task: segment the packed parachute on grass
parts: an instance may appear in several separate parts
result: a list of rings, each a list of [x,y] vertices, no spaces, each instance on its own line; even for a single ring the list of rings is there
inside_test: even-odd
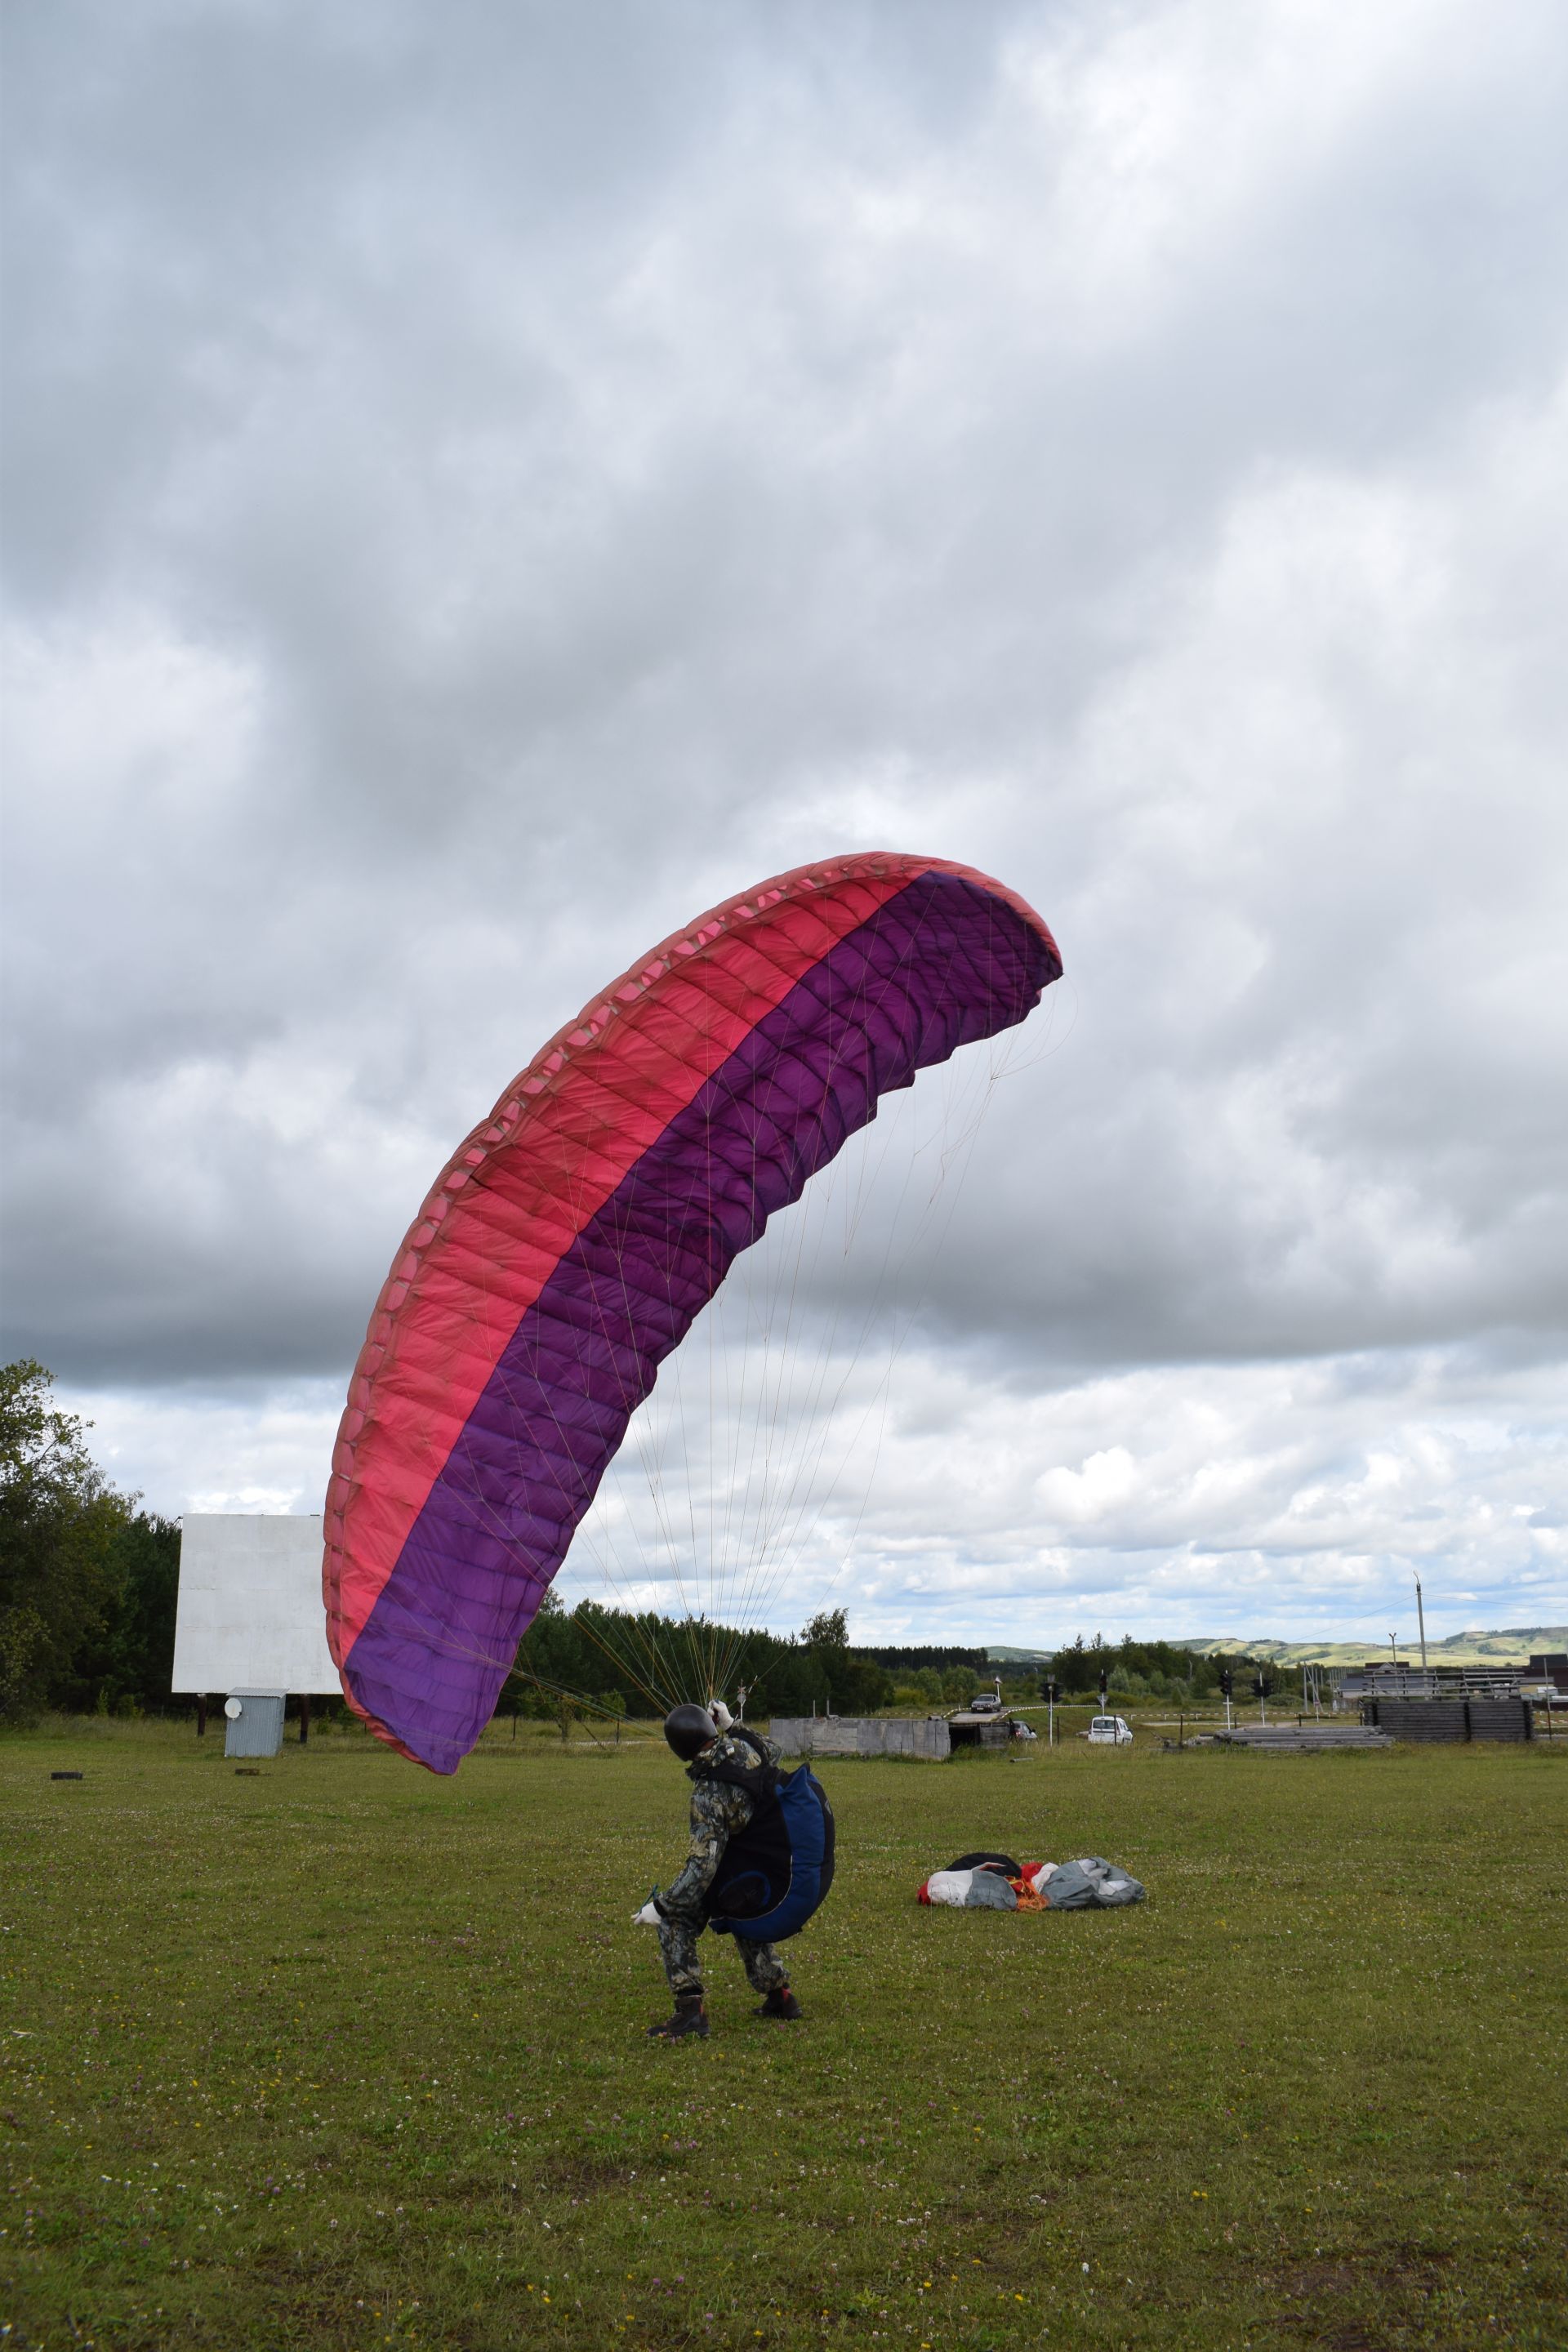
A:
[[[920,1903],[938,1906],[1032,1911],[1121,1907],[1145,1900],[1146,1888],[1130,1874],[1100,1857],[1084,1857],[1059,1864],[1048,1862],[1019,1864],[1005,1854],[980,1853],[964,1854],[944,1869],[931,1873],[917,1891]]]

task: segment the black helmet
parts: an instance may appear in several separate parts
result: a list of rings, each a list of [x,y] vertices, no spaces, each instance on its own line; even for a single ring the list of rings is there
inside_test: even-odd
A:
[[[689,1761],[720,1735],[713,1718],[703,1706],[689,1703],[678,1706],[667,1716],[664,1727],[666,1738],[674,1752],[684,1761]]]

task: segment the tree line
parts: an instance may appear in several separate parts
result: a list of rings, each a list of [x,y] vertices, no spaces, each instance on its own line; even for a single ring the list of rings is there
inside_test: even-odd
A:
[[[115,1489],[89,1455],[84,1422],[55,1404],[50,1373],[31,1359],[0,1365],[0,1720],[26,1721],[46,1708],[130,1715],[169,1706],[179,1561],[179,1528]]]
[[[746,1712],[752,1718],[832,1712],[844,1715],[869,1714],[893,1702],[895,1680],[872,1654],[850,1647],[845,1610],[820,1612],[795,1637],[726,1627],[708,1620],[672,1621],[649,1612],[628,1612],[584,1600],[568,1610],[551,1591],[526,1634],[500,1702],[500,1713],[554,1715],[564,1699],[591,1698],[608,1714],[647,1719],[664,1715],[667,1693],[706,1695],[713,1659],[727,1659],[725,1698],[733,1701],[739,1685],[746,1686]]]
[[[1052,1675],[1063,1698],[1095,1697],[1102,1681],[1121,1697],[1215,1702],[1227,1666],[1238,1698],[1250,1697],[1260,1673],[1283,1698],[1299,1683],[1291,1669],[1242,1656],[1221,1659],[1164,1642],[1107,1643],[1100,1635],[1058,1649],[1042,1670],[1007,1662],[994,1669],[983,1647],[851,1645],[844,1609],[820,1612],[795,1637],[605,1608],[588,1600],[569,1608],[551,1591],[525,1638],[498,1704],[500,1714],[553,1715],[565,1703],[593,1703],[610,1715],[651,1717],[663,1714],[662,1692],[706,1693],[708,1662],[717,1654],[731,1660],[728,1697],[744,1682],[750,1716],[871,1713],[894,1706],[919,1711],[963,1703],[995,1670],[1009,1699],[1032,1698]],[[27,1721],[45,1709],[124,1714],[170,1710],[180,1543],[179,1527],[115,1488],[90,1456],[85,1422],[56,1404],[51,1375],[33,1359],[0,1365],[0,1721]]]
[[[180,1527],[116,1489],[90,1455],[88,1423],[58,1405],[49,1371],[32,1359],[0,1365],[0,1721],[28,1722],[47,1709],[124,1715],[180,1709],[191,1703],[171,1695],[180,1550]],[[868,1713],[892,1703],[902,1684],[919,1696],[967,1696],[984,1654],[934,1647],[879,1654],[851,1648],[844,1610],[819,1612],[795,1638],[607,1610],[587,1600],[567,1609],[552,1591],[531,1628],[499,1701],[500,1713],[554,1714],[565,1696],[602,1704],[610,1713],[653,1717],[664,1712],[655,1689],[706,1693],[705,1661],[717,1652],[734,1660],[730,1681],[748,1684],[750,1714]]]
[[[1284,1698],[1300,1691],[1300,1669],[1237,1653],[1220,1656],[1163,1642],[1137,1642],[1127,1636],[1118,1644],[1109,1644],[1099,1633],[1089,1644],[1079,1635],[1073,1644],[1058,1649],[1040,1671],[1042,1688],[1047,1678],[1054,1678],[1062,1697],[1096,1697],[1102,1684],[1120,1697],[1217,1703],[1222,1692],[1222,1675],[1229,1671],[1236,1699],[1253,1698],[1261,1678],[1268,1693]]]

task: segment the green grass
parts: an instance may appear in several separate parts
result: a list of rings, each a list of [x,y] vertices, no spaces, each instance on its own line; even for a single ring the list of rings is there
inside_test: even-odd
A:
[[[650,2047],[642,2028],[665,2009],[653,1938],[627,1915],[679,1857],[687,1784],[661,1746],[565,1754],[549,1737],[502,1738],[443,1782],[343,1732],[243,1777],[186,1728],[84,1724],[0,1741],[0,2138],[8,2175],[0,2250],[0,2343],[14,2347],[927,2347],[1563,2346],[1564,1849],[1568,1745],[1294,1758],[1067,1749],[930,1767],[879,1763],[827,1767],[843,1857],[831,1902],[793,1952],[805,2025],[756,2023],[734,1954],[714,1945],[710,2043]],[[1103,1852],[1147,1881],[1151,1900],[1131,1913],[1024,1916],[924,1911],[911,1898],[923,1873],[973,1843],[1052,1858]]]

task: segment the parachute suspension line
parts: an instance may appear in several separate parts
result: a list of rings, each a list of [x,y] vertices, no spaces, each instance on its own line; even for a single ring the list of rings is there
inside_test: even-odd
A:
[[[675,1577],[683,1613],[689,1613],[681,1570],[679,1548],[666,1509],[660,1465],[647,1453],[647,1423],[637,1399],[627,1400],[623,1391],[623,1402],[627,1403],[639,1453],[643,1456],[663,1547]],[[633,1328],[631,1297],[626,1272],[625,1249],[617,1253],[617,1266],[627,1329]],[[651,1565],[638,1538],[645,1575]],[[605,1345],[610,1346],[607,1333]]]
[[[749,1418],[744,1410],[750,1346],[736,1349],[716,1346],[710,1310],[710,1387],[717,1411],[715,1364],[727,1368],[737,1351],[741,1360],[741,1390],[732,1399],[727,1388],[723,1418],[734,1433],[728,1486],[725,1551],[734,1544],[734,1488],[759,1487],[753,1541],[744,1546],[752,1571],[728,1608],[720,1589],[720,1557],[710,1558],[706,1611],[692,1610],[680,1571],[680,1552],[664,1507],[662,1465],[656,1452],[642,1444],[664,1544],[689,1622],[706,1622],[708,1682],[714,1692],[725,1686],[738,1650],[745,1646],[745,1623],[790,1560],[802,1516],[811,1502],[814,1479],[832,1434],[832,1421],[854,1370],[862,1332],[847,1352],[829,1407],[821,1409],[827,1368],[839,1353],[837,1343],[843,1318],[843,1286],[834,1286],[835,1305],[826,1340],[805,1396],[804,1418],[817,1429],[814,1453],[803,1450],[785,1494],[773,1496],[772,1444],[788,1377],[803,1270],[818,1274],[831,1219],[824,1213],[814,1226],[808,1214],[797,1214],[789,1260],[790,1277],[782,1340],[765,1324],[761,1382],[765,1392],[768,1360],[777,1367],[768,1410],[756,1417],[748,1477],[739,1478],[739,1431]],[[584,1623],[589,1637],[650,1701],[663,1707],[674,1703],[684,1685],[671,1661],[664,1660],[615,1559],[614,1535],[606,1528],[607,1549],[597,1543],[586,1514],[577,1532],[623,1607],[631,1653],[605,1640],[598,1628]],[[917,1238],[945,1188],[942,1181],[955,1164],[967,1163],[985,1108],[983,1099],[979,1114],[965,1121],[958,1139],[941,1134],[938,1173],[927,1194]],[[841,1253],[847,1259],[875,1188],[876,1171],[868,1160],[847,1168]],[[889,1223],[866,1324],[875,1321],[894,1255],[897,1219],[929,1144],[917,1138],[906,1159],[898,1210]],[[918,1310],[918,1304],[893,1339],[892,1351],[853,1431],[857,1443],[875,1413],[879,1423],[873,1463],[880,1449],[893,1363]],[[476,1498],[491,1532],[511,1541],[510,1523],[480,1496]],[[742,1292],[749,1337],[759,1326],[758,1286],[748,1281]],[[850,1552],[870,1497],[868,1476],[856,1516]],[[764,1446],[762,1478],[754,1479],[758,1426]],[[551,1417],[565,1449],[566,1431],[551,1407]],[[647,1434],[645,1416],[634,1413],[641,1443]],[[448,1643],[453,1653],[479,1657],[467,1645]],[[674,1391],[685,1416],[684,1386],[677,1380]],[[942,1223],[946,1230],[957,1207],[955,1195]],[[742,1625],[720,1630],[724,1619],[739,1616]],[[892,1142],[883,1130],[883,1161]],[[998,1073],[991,1072],[984,1090],[987,1097]],[[808,1242],[813,1245],[812,1265],[805,1266]],[[832,1580],[836,1582],[847,1565],[847,1554]],[[653,1568],[644,1550],[644,1572]],[[826,1196],[826,1211],[837,1205]]]
[[[668,1569],[673,1574],[682,1615],[693,1633],[694,1646],[699,1650],[707,1643],[710,1678],[717,1663],[713,1645],[719,1638],[716,1628],[710,1632],[715,1594],[710,1542],[707,1604],[698,1607],[687,1591],[679,1548],[667,1509],[664,1468],[652,1415],[634,1410],[637,1449]],[[695,1482],[686,1480],[687,1516],[691,1541],[690,1559],[693,1570],[700,1571],[701,1547],[697,1534]],[[669,1331],[678,1334],[687,1310],[676,1310],[670,1265],[664,1273]],[[644,1578],[652,1575],[656,1598],[658,1576],[643,1543],[636,1513],[626,1515],[641,1553]],[[634,1633],[642,1633],[642,1612],[637,1605],[639,1596],[622,1591],[616,1593]],[[615,1568],[589,1540],[605,1581],[619,1585],[621,1580]],[[711,1290],[719,1274],[710,1226],[706,1289]],[[623,1297],[628,1329],[633,1326],[623,1252],[619,1254]],[[679,1381],[674,1387],[677,1403],[683,1421],[686,1412],[684,1387]],[[707,1139],[709,1192],[711,1196],[711,1120]],[[710,1025],[710,1010],[705,1004],[703,1012]],[[657,1640],[649,1634],[649,1640],[657,1654]]]
[[[743,1553],[736,1614],[744,1619],[759,1609],[778,1567],[779,1486],[776,1465],[782,1409],[796,1360],[795,1336],[806,1250],[811,1245],[813,1276],[819,1268],[827,1219],[811,1216],[811,1205],[794,1204],[793,1242],[780,1252],[789,1277],[784,1291],[781,1330],[778,1297],[771,1302],[749,1266],[737,1286],[746,1308],[747,1340],[761,1322],[757,1410],[748,1417],[743,1407],[751,1346],[725,1349],[726,1369],[737,1352],[741,1360],[741,1391],[738,1399],[727,1394],[725,1418],[731,1436],[727,1485],[726,1548]],[[819,1100],[824,1117],[833,1097],[836,1072],[831,1064],[822,1081]],[[820,1397],[820,1377],[801,1404],[807,1429]],[[791,1486],[795,1487],[810,1462],[804,1447]],[[741,1445],[749,1422],[751,1440],[743,1475],[741,1467]],[[837,1327],[837,1307],[822,1361],[827,1360]],[[740,1528],[734,1524],[737,1501],[740,1508]]]
[[[635,1605],[627,1609],[633,1648],[623,1656],[601,1640],[596,1644],[619,1665],[638,1690],[654,1704],[665,1708],[675,1702],[664,1695],[671,1685],[657,1644],[643,1627]],[[472,1523],[516,1549],[519,1541],[511,1519],[476,1487],[468,1499],[476,1508]],[[606,1545],[602,1547],[590,1528],[585,1539],[606,1584],[618,1591],[622,1581],[615,1559],[614,1535],[605,1528]],[[570,1460],[570,1439],[545,1383],[532,1383],[530,1401],[542,1405],[560,1444],[559,1460]],[[450,1654],[461,1654],[490,1666],[510,1667],[512,1661],[487,1655],[475,1648],[444,1642],[438,1645]],[[570,1513],[574,1501],[557,1470],[556,1482],[563,1508]],[[499,1380],[501,1391],[514,1404],[520,1398],[504,1371]],[[585,1369],[583,1333],[576,1334],[575,1349],[580,1368]],[[476,1279],[488,1289],[488,1268],[480,1267]],[[671,1539],[669,1549],[679,1574],[679,1549]],[[574,1531],[574,1539],[585,1533],[581,1518]],[[640,1530],[633,1529],[640,1546]]]
[[[832,1285],[833,1312],[816,1353],[813,1375],[797,1409],[808,1434],[786,1486],[772,1477],[772,1450],[781,1401],[793,1367],[793,1341],[806,1239],[814,1243],[810,1274],[814,1286],[819,1276],[836,1204],[831,1190],[822,1195],[824,1211],[813,1233],[810,1213],[801,1213],[773,1408],[763,1416],[769,1448],[758,1507],[757,1541],[751,1549],[753,1580],[771,1584],[795,1553],[846,1390],[855,1374],[867,1333],[879,1317],[904,1202],[912,1181],[919,1145],[906,1159],[899,1202],[888,1221],[885,1244],[868,1307],[847,1350],[838,1344],[849,1287],[842,1279]],[[874,1140],[849,1157],[840,1255],[846,1263],[890,1146],[886,1126],[882,1127],[880,1153]],[[900,974],[877,975],[875,1005],[866,986],[856,987],[842,1028],[849,1034],[851,1019],[862,1034],[869,1028],[871,1013],[881,1010]],[[834,1364],[843,1359],[831,1400],[826,1391]],[[836,1073],[830,1068],[824,1084],[823,1102],[831,1099]],[[754,1583],[746,1593],[748,1606],[756,1605],[762,1597]]]
[[[924,1304],[928,1278],[906,1316],[903,1331],[896,1333],[872,1399],[868,1402],[856,1433],[858,1437],[879,1403],[872,1459],[862,1487],[858,1508],[840,1565],[828,1580],[825,1591],[829,1595],[849,1566],[868,1504],[886,1433],[886,1420],[893,1373],[904,1344]],[[992,1072],[980,1111],[969,1126],[958,1180],[960,1185],[987,1108],[991,1090],[1001,1074]],[[957,1190],[955,1186],[938,1239],[944,1241],[957,1210]]]
[[[635,1576],[657,1611],[658,1585],[668,1576],[711,1693],[723,1689],[752,1622],[765,1612],[815,1525],[830,1451],[836,1459],[830,1487],[869,1434],[873,1438],[848,1541],[828,1588],[847,1570],[865,1516],[885,1435],[893,1370],[922,1307],[933,1265],[920,1245],[938,1224],[943,1240],[957,1209],[956,1191],[938,1214],[952,1177],[962,1182],[997,1073],[987,1070],[973,1116],[952,1063],[936,1088],[933,1071],[908,1090],[906,1117],[870,1114],[858,1145],[808,1182],[771,1247],[777,1269],[771,1286],[744,1250],[725,1280],[718,1217],[710,1213],[702,1237],[708,1299],[701,1346],[706,1402],[705,1559],[684,1352],[678,1341],[655,1395],[639,1406],[623,1386],[659,1559],[650,1557],[640,1514],[591,1498],[574,1534],[621,1612],[613,1642],[600,1625],[583,1629],[647,1697],[667,1706],[684,1694],[681,1668],[662,1655],[630,1563],[620,1559],[620,1535],[629,1538],[638,1557]],[[841,1418],[871,1330],[883,1321],[895,1272],[913,1254],[926,1260],[916,1297],[893,1316],[887,1356],[851,1425]],[[844,1276],[906,1122],[915,1127],[876,1256],[854,1286]],[[840,1034],[861,1034],[901,975],[899,966],[854,982],[841,1012]],[[579,1327],[573,1348],[584,1381],[595,1340],[610,1364],[618,1362],[600,1300],[596,1331]],[[674,1527],[668,1458],[672,1440],[685,1461],[684,1546]],[[707,1200],[714,1201],[713,1109],[703,1128]],[[823,1297],[825,1267],[837,1256],[841,1274],[826,1281],[826,1314],[808,1321],[805,1301]],[[753,1194],[761,1163],[759,1122],[750,1122],[746,1141]],[[923,1132],[921,1111],[937,1094],[950,1095],[932,1136]],[[628,1328],[633,1327],[625,1247],[614,1251]],[[831,1063],[819,1097],[825,1115],[847,1056]],[[663,1268],[670,1328],[678,1327],[672,1259]],[[542,1401],[568,1460],[569,1436],[547,1393]],[[513,1541],[503,1514],[486,1508],[495,1533]],[[577,1222],[586,1208],[580,1181],[571,1184]],[[903,1238],[911,1200],[916,1205],[913,1234]],[[699,1582],[689,1590],[684,1558]]]
[[[942,1240],[956,1213],[959,1188],[946,1181],[956,1171],[961,1183],[996,1081],[1002,1074],[992,1053],[971,1115],[963,1118],[956,1138],[952,1117],[939,1129],[939,1165],[927,1192],[916,1239],[927,1232],[946,1194],[946,1213],[939,1218]],[[919,1318],[937,1253],[915,1250],[927,1276],[902,1318],[895,1321],[889,1355],[847,1446],[846,1454],[854,1450],[874,1415],[877,1426],[871,1462],[863,1481],[849,1546],[829,1586],[846,1569],[868,1505],[871,1485],[884,1434],[892,1373],[910,1329]],[[860,1347],[865,1332],[879,1317],[896,1237],[896,1215],[889,1223],[888,1239],[857,1347]],[[865,1167],[846,1202],[845,1254],[847,1258],[872,1185]],[[786,1555],[796,1549],[812,1499],[810,1463],[803,1465],[805,1488],[781,1548]],[[823,1415],[817,1461],[832,1436],[832,1422],[855,1368],[852,1358],[841,1374],[829,1412]],[[931,1147],[918,1139],[907,1159],[905,1193],[916,1166]],[[822,1359],[831,1362],[835,1350],[831,1339]],[[916,1100],[930,1095],[924,1083],[915,1090]],[[961,1089],[952,1089],[962,1104]]]
[[[828,1218],[813,1219],[797,1206],[795,1246],[787,1260],[791,1277],[782,1334],[774,1318],[763,1326],[759,1381],[765,1401],[759,1413],[745,1411],[751,1343],[758,1325],[758,1286],[745,1279],[734,1285],[745,1299],[746,1343],[738,1348],[720,1346],[716,1314],[710,1311],[710,1365],[721,1364],[725,1377],[723,1420],[730,1433],[730,1449],[724,1465],[725,1523],[723,1537],[715,1536],[709,1576],[715,1580],[742,1536],[747,1566],[738,1610],[723,1613],[747,1617],[789,1560],[799,1538],[845,1389],[853,1375],[865,1328],[877,1320],[897,1237],[895,1214],[861,1331],[848,1352],[837,1347],[843,1314],[843,1285],[835,1286],[835,1309],[812,1381],[801,1401],[802,1416],[816,1440],[802,1451],[787,1487],[781,1492],[774,1472],[775,1442],[782,1403],[795,1365],[796,1314],[807,1244],[812,1244],[812,1276],[818,1275],[828,1232]],[[870,1157],[858,1170],[845,1203],[845,1234],[840,1252],[846,1258],[875,1185],[876,1161]],[[842,1352],[847,1355],[829,1403],[825,1395],[830,1369]],[[749,1424],[752,1436],[745,1475],[739,1465],[742,1433]],[[718,1380],[710,1370],[710,1418],[719,1414]],[[867,1412],[886,1402],[886,1376],[878,1382]],[[740,1357],[740,1391],[731,1385],[731,1366]],[[756,1475],[759,1433],[763,1448],[762,1477]],[[776,1368],[769,1397],[769,1361]],[[905,1194],[913,1172],[906,1167]],[[824,1096],[831,1095],[831,1072]]]
[[[380,1737],[444,1773],[471,1748],[511,1659],[480,1654],[508,1645],[571,1550],[615,1601],[583,1616],[583,1633],[616,1662],[617,1686],[657,1700],[729,1675],[795,1563],[837,1550],[837,1575],[857,1552],[887,1433],[891,1377],[937,1271],[927,1246],[955,1213],[943,1189],[969,1165],[973,1134],[927,1133],[927,1104],[969,1112],[963,1083],[922,1086],[906,1117],[876,1123],[879,1094],[1024,1020],[1061,968],[1049,931],[1016,895],[961,866],[881,852],[849,855],[772,879],[673,935],[544,1045],[437,1176],[384,1284],[358,1360],[334,1451],[324,1570],[329,1631],[346,1691]],[[796,1210],[731,1285],[724,1278],[784,1206]],[[817,1185],[854,1131],[838,1185]],[[921,1262],[912,1286],[902,1270],[911,1227]],[[637,1441],[605,1481],[633,1421]],[[894,1128],[913,1148],[889,1161]],[[626,1483],[640,1460],[644,1499]]]
[[[724,1345],[719,1318],[731,1294],[721,1285],[709,1309],[705,1352],[710,1428],[717,1420],[728,1446],[721,1461],[710,1451],[710,1508],[717,1509],[716,1485],[725,1488],[723,1527],[714,1526],[706,1575],[710,1685],[721,1688],[733,1662],[731,1654],[799,1550],[829,1447],[852,1454],[870,1431],[874,1440],[847,1549],[833,1582],[844,1572],[868,1506],[871,1477],[884,1438],[893,1369],[923,1303],[924,1283],[890,1333],[889,1355],[847,1438],[837,1423],[868,1332],[881,1318],[910,1196],[923,1191],[913,1241],[917,1247],[934,1222],[948,1228],[958,1205],[948,1181],[965,1168],[994,1081],[986,1071],[976,1111],[967,1116],[963,1082],[952,1088],[960,1112],[957,1137],[951,1109],[928,1137],[919,1113],[931,1095],[930,1076],[910,1091],[917,1134],[902,1154],[902,1178],[868,1288],[857,1316],[847,1284],[831,1285],[831,1312],[802,1390],[798,1380],[805,1293],[817,1286],[833,1240],[847,1264],[874,1199],[901,1121],[884,1118],[861,1156],[847,1155],[841,1199],[829,1188],[816,1216],[812,1193],[795,1208],[795,1228],[782,1258],[789,1276],[777,1301],[738,1264],[731,1280],[741,1301],[743,1330],[740,1345]],[[786,1398],[796,1405],[806,1437],[781,1475],[778,1449]],[[662,1512],[664,1467],[658,1446],[642,1444],[649,1417],[638,1415],[639,1443]],[[683,1423],[689,1410],[677,1357],[673,1391]],[[695,1516],[694,1479],[688,1477],[689,1512]],[[695,1469],[688,1429],[684,1432],[689,1469]],[[947,1216],[939,1216],[944,1192],[950,1192]],[[751,1167],[758,1164],[754,1130]]]

